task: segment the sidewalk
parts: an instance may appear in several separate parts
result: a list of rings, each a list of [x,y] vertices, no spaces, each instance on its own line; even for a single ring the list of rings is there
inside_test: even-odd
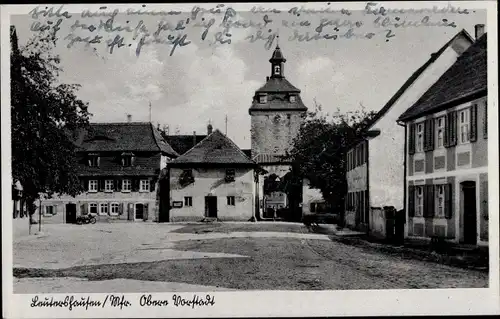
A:
[[[449,265],[467,269],[473,269],[487,272],[489,268],[489,261],[488,248],[464,248],[452,245],[448,246],[445,252],[437,252],[432,250],[428,242],[413,240],[405,240],[404,244],[398,246],[387,243],[382,240],[369,237],[366,233],[354,231],[347,229],[338,230],[336,225],[322,225],[309,230],[316,233],[327,234],[331,239],[344,244],[375,250],[384,253],[392,255],[397,255],[405,259],[409,258]]]

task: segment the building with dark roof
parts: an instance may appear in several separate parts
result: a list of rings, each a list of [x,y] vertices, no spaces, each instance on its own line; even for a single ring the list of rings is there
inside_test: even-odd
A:
[[[158,208],[159,182],[162,171],[170,160],[180,155],[161,137],[160,133],[151,123],[133,122],[124,123],[91,123],[88,129],[76,133],[77,156],[78,160],[80,180],[85,191],[74,198],[67,196],[62,196],[44,200],[42,204],[42,211],[47,218],[58,219],[63,222],[71,223],[75,221],[76,216],[90,213],[98,215],[99,219],[148,220],[158,221],[159,215]]]
[[[251,220],[254,212],[254,193],[257,164],[252,160],[231,140],[219,130],[215,130],[193,147],[168,164],[171,206],[167,220],[172,221],[198,221],[206,219],[212,219],[224,221],[231,220]]]
[[[407,237],[426,238],[442,238],[457,243],[472,245],[488,245],[488,195],[487,90],[487,35],[484,31],[484,25],[476,25],[476,40],[413,105],[400,115],[398,119],[407,131],[404,148],[406,168],[405,181],[407,196],[405,203],[407,224],[406,233]]]
[[[346,205],[345,222],[349,227],[364,231],[369,231],[373,235],[385,236],[386,232],[384,207],[394,207],[398,212],[404,208],[404,178],[405,174],[404,157],[405,129],[395,123],[397,118],[423,96],[428,89],[455,63],[460,55],[471,46],[474,40],[465,30],[461,30],[448,41],[429,56],[427,60],[417,69],[408,78],[395,92],[367,126],[363,137],[353,143],[351,148],[347,153],[347,170],[346,177],[348,185],[348,193],[346,197]]]

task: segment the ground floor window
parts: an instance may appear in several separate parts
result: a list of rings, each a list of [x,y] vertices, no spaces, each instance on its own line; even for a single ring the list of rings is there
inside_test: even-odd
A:
[[[99,206],[100,210],[99,208],[99,214],[102,215],[107,215],[108,213],[108,204],[106,203],[101,203]]]
[[[119,213],[119,204],[117,203],[111,203],[110,208],[110,215],[118,215]]]
[[[235,197],[233,196],[227,196],[227,205],[231,206],[235,206]]]
[[[423,216],[423,186],[416,186],[415,189],[415,216]]]
[[[192,197],[184,197],[184,206],[189,207],[193,206],[192,205]]]
[[[56,207],[51,205],[47,206],[45,206],[45,210],[44,215],[51,216],[56,214]]]
[[[95,203],[90,203],[89,206],[88,213],[93,214],[97,214],[97,204]]]
[[[434,187],[435,193],[435,202],[436,208],[435,206],[436,216],[439,217],[444,217],[445,207],[444,208],[445,202],[445,185],[435,185],[435,189]]]

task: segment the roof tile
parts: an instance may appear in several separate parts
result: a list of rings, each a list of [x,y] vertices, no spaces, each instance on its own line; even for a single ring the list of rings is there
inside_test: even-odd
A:
[[[463,53],[457,60],[424,94],[418,101],[399,117],[399,120],[405,121],[430,113],[437,111],[447,104],[482,92],[486,93],[487,87],[487,34],[485,34],[480,38]]]

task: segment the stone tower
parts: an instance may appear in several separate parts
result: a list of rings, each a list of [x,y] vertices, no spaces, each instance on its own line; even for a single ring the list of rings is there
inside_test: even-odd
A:
[[[256,201],[256,215],[260,219],[272,219],[279,218],[283,209],[290,211],[295,211],[301,201],[301,194],[289,199],[276,185],[285,180],[290,172],[292,164],[281,158],[293,145],[293,139],[298,134],[301,123],[307,110],[300,97],[300,91],[287,80],[284,75],[284,65],[286,61],[278,45],[269,61],[271,65],[271,75],[267,77],[265,84],[255,92],[249,112],[251,119],[251,156],[266,172],[258,178]]]
[[[260,163],[267,163],[276,162],[276,159],[285,154],[292,145],[293,138],[297,135],[301,122],[307,110],[300,97],[300,91],[287,80],[284,75],[284,65],[286,61],[278,45],[272,55],[269,61],[271,65],[271,75],[267,77],[266,82],[263,86],[256,91],[249,112],[251,116],[251,150],[252,158]]]

